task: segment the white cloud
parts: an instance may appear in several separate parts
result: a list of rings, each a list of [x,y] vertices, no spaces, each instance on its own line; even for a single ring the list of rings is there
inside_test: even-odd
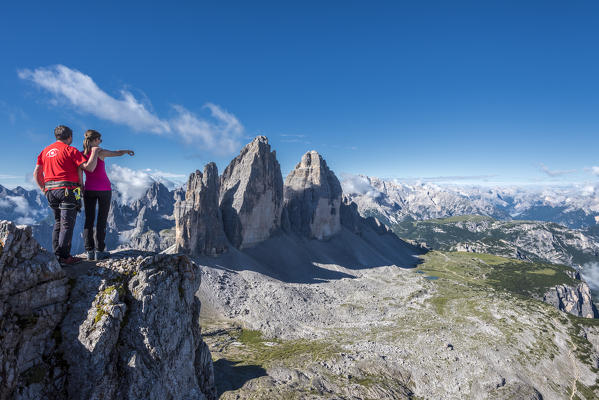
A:
[[[363,176],[357,175],[346,174],[342,174],[342,179],[341,184],[343,192],[347,194],[354,194],[365,195],[374,199],[382,195],[380,192],[371,186],[367,178]]]
[[[599,291],[599,263],[593,262],[595,263],[587,263],[582,267],[581,274],[583,278],[588,284],[590,288],[594,291]]]
[[[234,115],[211,103],[204,105],[210,111],[210,118],[206,119],[198,116],[180,105],[173,105],[176,115],[173,119],[161,119],[127,90],[121,90],[119,98],[113,97],[98,87],[91,77],[81,72],[61,65],[51,67],[39,68],[33,70],[25,69],[18,71],[18,76],[22,79],[30,81],[53,94],[55,101],[65,101],[80,112],[90,114],[102,119],[125,125],[136,131],[175,135],[188,145],[192,145],[221,154],[230,154],[238,150],[244,128]]]
[[[28,201],[24,196],[7,196],[0,198],[0,209],[9,209],[15,213],[11,214],[11,218],[16,217],[15,222],[21,225],[26,224],[30,225],[35,223],[41,216],[45,216],[46,208],[38,210],[30,208]]]
[[[582,194],[585,196],[591,196],[595,194],[596,188],[592,185],[587,185],[582,188]]]
[[[128,168],[113,164],[108,172],[109,177],[112,185],[120,193],[120,202],[124,204],[138,199],[143,196],[154,181],[150,175],[146,172],[137,170],[133,170]]]
[[[165,172],[160,170],[154,169],[144,169],[143,172],[147,173],[152,179],[163,184],[170,190],[180,187],[184,186],[186,183],[188,175]]]
[[[55,95],[58,100],[64,99],[81,112],[88,113],[113,122],[126,125],[137,131],[148,131],[159,134],[171,132],[167,122],[161,120],[153,114],[128,91],[122,90],[120,99],[114,98],[99,88],[90,76],[62,65],[58,65],[50,68],[38,68],[34,70],[25,69],[18,72],[18,76],[22,79],[31,81]]]
[[[540,166],[541,170],[546,174],[551,177],[555,177],[559,176],[573,173],[577,171],[576,169],[566,170],[550,170],[548,167],[541,163]]]
[[[599,176],[599,166],[594,166],[590,168],[592,174],[597,175]]]
[[[31,217],[20,217],[15,220],[17,225],[33,225],[35,222],[35,220]]]
[[[178,116],[171,120],[171,126],[187,144],[196,144],[203,148],[210,149],[220,154],[229,154],[237,151],[240,146],[239,139],[243,132],[243,127],[234,115],[222,109],[219,106],[209,103],[204,106],[210,111],[213,122],[200,118],[182,106],[178,105],[173,106],[178,114]]]
[[[26,199],[22,196],[6,196],[0,199],[0,208],[13,208],[14,212],[19,213],[17,214],[25,215],[29,213],[29,207]]]

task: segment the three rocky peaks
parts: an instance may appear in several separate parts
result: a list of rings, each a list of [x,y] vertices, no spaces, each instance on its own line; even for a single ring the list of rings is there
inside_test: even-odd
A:
[[[270,238],[274,234],[282,231],[310,239],[325,240],[340,232],[342,224],[352,227],[354,220],[350,217],[343,220],[342,190],[339,180],[316,151],[307,152],[283,183],[280,166],[276,158],[276,152],[272,151],[266,137],[260,135],[243,148],[238,156],[234,158],[219,178],[216,165],[212,162],[206,165],[203,172],[197,171],[189,176],[185,198],[175,204],[176,236],[176,250],[193,255],[218,255],[224,253],[231,246],[240,249],[251,247]]]

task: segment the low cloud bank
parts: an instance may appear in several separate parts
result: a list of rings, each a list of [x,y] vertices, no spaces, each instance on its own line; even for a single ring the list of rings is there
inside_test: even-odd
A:
[[[581,271],[581,275],[588,284],[591,289],[594,293],[599,293],[599,263],[595,262],[589,263],[584,264]]]
[[[108,173],[113,189],[117,190],[119,194],[119,201],[123,204],[140,199],[154,182],[151,176],[147,172],[135,170],[117,165],[112,165]]]
[[[155,169],[144,169],[143,172],[147,173],[152,179],[163,184],[170,190],[185,186],[187,181],[188,175],[182,174],[171,173]]]
[[[149,102],[143,103],[127,90],[121,90],[119,98],[113,97],[101,89],[91,77],[77,70],[61,65],[42,67],[33,70],[23,69],[18,71],[18,75],[21,79],[29,81],[54,95],[54,102],[65,102],[79,112],[93,115],[99,118],[130,127],[134,131],[173,136],[190,145],[219,154],[230,154],[238,151],[244,128],[234,115],[211,103],[205,104],[204,109],[208,110],[210,116],[201,117],[180,105],[172,105],[175,116],[169,119],[161,118],[153,112]]]
[[[373,199],[377,198],[382,195],[380,192],[371,186],[367,178],[363,176],[357,175],[345,174],[341,174],[342,179],[341,184],[343,192],[347,194],[352,194],[365,195]]]
[[[548,168],[548,167],[541,163],[542,164],[539,164],[541,171],[551,177],[558,177],[564,175],[571,174],[577,172],[577,170],[576,169],[564,170],[552,170]]]
[[[7,196],[0,198],[0,209],[13,211],[16,217],[13,221],[17,224],[26,225],[31,225],[37,222],[40,217],[45,217],[45,213],[40,210],[36,210],[31,208],[26,198],[22,196]]]
[[[154,169],[134,170],[129,168],[120,166],[114,163],[109,169],[108,173],[112,186],[118,193],[118,201],[123,204],[138,200],[142,197],[154,182],[160,182],[170,190],[183,186],[186,182],[187,176],[182,174],[171,173]]]

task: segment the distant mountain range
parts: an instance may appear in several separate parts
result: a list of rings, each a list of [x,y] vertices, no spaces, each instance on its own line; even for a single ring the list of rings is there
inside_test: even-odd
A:
[[[341,182],[347,199],[356,203],[360,214],[377,218],[392,228],[400,237],[415,241],[431,249],[479,252],[532,261],[543,261],[573,266],[599,261],[599,226],[596,222],[599,214],[599,199],[590,191],[578,191],[573,188],[547,188],[526,190],[522,188],[443,187],[432,184],[409,185],[367,176],[348,176]]]
[[[557,187],[530,188],[522,187],[498,187],[494,188],[476,187],[441,186],[428,183],[412,185],[394,181],[359,175],[345,177],[342,181],[343,192],[358,205],[359,211],[364,214],[375,213],[391,223],[395,224],[407,219],[424,220],[435,218],[444,218],[461,215],[480,215],[489,216],[499,220],[528,220],[554,222],[570,228],[588,228],[596,225],[599,220],[599,197],[594,186],[561,188]]]

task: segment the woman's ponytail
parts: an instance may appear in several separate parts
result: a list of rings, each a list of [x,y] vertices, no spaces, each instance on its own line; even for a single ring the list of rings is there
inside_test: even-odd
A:
[[[91,145],[92,142],[101,137],[101,135],[98,131],[92,130],[87,130],[84,135],[83,148],[83,154],[87,156],[91,151],[92,146]]]

